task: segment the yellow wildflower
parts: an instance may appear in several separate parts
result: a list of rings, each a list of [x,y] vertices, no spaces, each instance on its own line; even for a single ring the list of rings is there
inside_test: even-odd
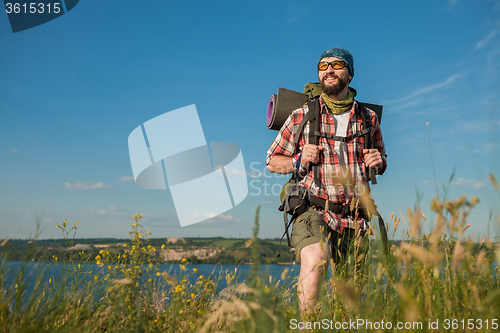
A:
[[[198,269],[197,268],[193,268],[193,272],[196,273],[198,273]]]
[[[188,260],[186,258],[182,258],[181,263],[186,263]]]

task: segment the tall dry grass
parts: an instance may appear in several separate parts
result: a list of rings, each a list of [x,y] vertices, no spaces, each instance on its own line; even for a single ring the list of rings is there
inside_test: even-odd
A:
[[[500,244],[485,238],[478,244],[462,234],[468,227],[468,216],[479,200],[463,196],[455,200],[434,198],[430,207],[436,214],[434,231],[421,235],[421,223],[428,218],[417,208],[408,209],[406,216],[391,216],[387,230],[394,235],[401,226],[401,218],[408,227],[401,242],[392,244],[388,255],[384,255],[379,241],[372,234],[370,250],[365,254],[354,253],[336,267],[330,266],[331,276],[321,286],[315,311],[301,317],[297,303],[296,290],[297,280],[288,277],[287,269],[278,277],[273,277],[261,270],[258,248],[259,207],[256,212],[253,242],[253,267],[244,282],[240,283],[232,271],[221,275],[201,276],[196,269],[189,270],[185,265],[188,260],[183,260],[180,273],[176,276],[160,270],[160,266],[150,254],[156,250],[146,241],[149,235],[140,224],[141,215],[134,214],[130,241],[124,248],[124,252],[114,255],[104,250],[93,260],[104,269],[102,273],[88,272],[76,264],[63,266],[70,271],[63,280],[45,283],[41,271],[34,289],[28,295],[26,270],[17,271],[11,284],[6,280],[10,267],[5,257],[0,267],[0,332],[278,332],[294,331],[300,325],[316,325],[313,331],[329,331],[336,326],[351,323],[344,331],[353,331],[352,321],[356,322],[356,331],[446,331],[468,331],[493,332],[499,330],[500,304]],[[498,191],[498,181],[491,175],[492,184]],[[223,279],[227,286],[222,289],[218,287]],[[66,223],[61,228],[63,233],[68,233]],[[401,329],[395,329],[399,322],[406,326]]]

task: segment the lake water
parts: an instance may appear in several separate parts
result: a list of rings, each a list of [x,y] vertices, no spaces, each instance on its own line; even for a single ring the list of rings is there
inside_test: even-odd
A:
[[[4,273],[3,277],[6,278],[4,287],[8,289],[13,281],[15,275],[19,276],[19,272],[24,268],[24,275],[27,286],[27,294],[33,289],[37,280],[45,284],[51,279],[53,281],[62,281],[66,274],[53,262],[33,262],[11,261],[6,261],[4,267]],[[213,280],[217,280],[219,276],[224,277],[226,272],[235,272],[238,278],[238,282],[243,282],[250,273],[252,265],[223,265],[205,264],[189,265],[185,265],[187,271],[195,277],[202,274],[206,278],[211,276]],[[287,278],[292,279],[298,275],[300,269],[300,265],[261,265],[261,274],[265,272],[266,279],[270,275],[276,280],[280,279],[283,271],[288,268]],[[106,274],[106,267],[101,267],[94,263],[83,263],[83,271],[92,273],[86,274],[86,278],[91,279],[97,274]],[[179,275],[181,271],[179,264],[162,264],[160,267],[160,272],[166,271],[170,275]],[[225,288],[225,279],[222,279],[219,284],[219,288]],[[70,263],[59,263],[61,267],[69,267]],[[193,268],[197,268],[198,272],[193,274]],[[160,283],[162,278],[154,276]]]

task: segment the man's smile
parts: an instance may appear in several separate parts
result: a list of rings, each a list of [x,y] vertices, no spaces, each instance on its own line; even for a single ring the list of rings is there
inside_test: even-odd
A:
[[[331,81],[340,79],[337,77],[339,76],[334,75],[328,75],[330,76],[325,76],[324,81]]]

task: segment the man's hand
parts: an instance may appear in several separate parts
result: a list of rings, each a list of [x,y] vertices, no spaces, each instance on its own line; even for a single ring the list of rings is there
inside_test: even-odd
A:
[[[316,145],[310,144],[305,144],[302,149],[301,154],[301,164],[302,166],[307,168],[311,162],[312,163],[314,164],[319,162],[319,157],[320,151],[324,150],[323,149],[323,146]]]
[[[364,159],[366,167],[373,167],[379,169],[383,168],[383,162],[382,157],[380,153],[377,149],[363,149]]]

